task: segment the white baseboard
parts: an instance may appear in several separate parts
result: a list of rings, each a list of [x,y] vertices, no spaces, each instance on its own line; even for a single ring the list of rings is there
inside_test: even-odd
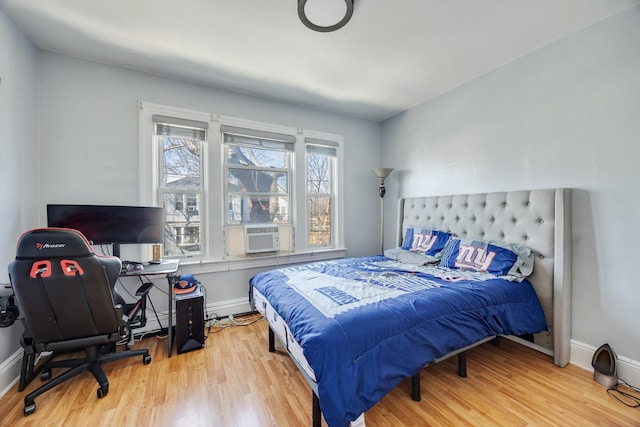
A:
[[[640,362],[627,358],[616,353],[616,365],[618,378],[636,387],[640,387]],[[594,354],[597,348],[580,342],[575,340],[571,340],[571,352],[570,363],[593,373],[593,368],[591,364]]]
[[[19,379],[23,352],[22,347],[10,357],[0,364],[0,398],[10,390]],[[215,314],[220,317],[225,317],[250,312],[251,308],[247,297],[207,304],[206,309],[206,313],[211,316]],[[158,320],[152,311],[147,313],[148,320],[145,328],[135,330],[136,334],[153,331],[160,329],[161,325],[166,328],[168,324],[168,311],[158,313]]]
[[[248,298],[237,298],[239,299],[228,300],[215,303],[207,304],[206,309],[207,313],[210,315],[216,314],[220,317],[226,317],[230,315],[236,315],[246,313],[252,311]]]
[[[0,364],[0,398],[8,392],[19,379],[23,352],[22,348],[19,348],[14,354]]]

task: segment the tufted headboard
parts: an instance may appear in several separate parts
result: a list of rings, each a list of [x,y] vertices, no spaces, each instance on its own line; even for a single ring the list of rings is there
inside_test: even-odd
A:
[[[478,239],[522,244],[531,248],[535,252],[534,271],[529,278],[536,291],[546,316],[549,331],[535,335],[532,347],[554,356],[555,365],[564,366],[570,361],[571,262],[570,189],[546,189],[541,190],[516,191],[460,195],[417,197],[400,199],[399,212],[398,241],[400,246],[407,227],[421,226],[450,232],[458,236]]]

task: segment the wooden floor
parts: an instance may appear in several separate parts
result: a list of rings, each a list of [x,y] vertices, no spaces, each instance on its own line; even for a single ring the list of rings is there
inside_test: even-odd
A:
[[[263,319],[247,326],[227,328],[209,335],[204,349],[166,358],[166,340],[154,337],[138,342],[135,347],[149,347],[153,358],[151,365],[144,366],[139,357],[103,366],[110,380],[109,394],[100,400],[96,396],[97,384],[88,372],[36,398],[36,413],[23,417],[23,393],[17,392],[17,383],[0,401],[0,426],[204,426],[240,427],[265,426],[311,426],[311,390],[287,354],[279,347],[275,354],[267,351],[267,324]],[[468,352],[468,379],[457,377],[455,357],[422,370],[422,401],[414,402],[410,397],[410,380],[404,381],[365,415],[366,426],[591,426],[640,426],[640,408],[629,408],[610,397],[604,387],[594,382],[592,374],[577,367],[558,368],[551,363],[552,358],[503,339],[499,348],[487,343]],[[40,384],[37,378],[27,387],[28,392]]]

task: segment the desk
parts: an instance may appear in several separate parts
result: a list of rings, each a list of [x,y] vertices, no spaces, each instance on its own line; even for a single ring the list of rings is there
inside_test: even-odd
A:
[[[178,276],[176,273],[179,267],[179,260],[167,260],[157,264],[144,264],[144,269],[139,271],[126,271],[121,273],[120,277],[158,276],[166,276],[168,283],[168,326],[167,330],[168,344],[168,357],[171,357],[173,342],[173,288]]]

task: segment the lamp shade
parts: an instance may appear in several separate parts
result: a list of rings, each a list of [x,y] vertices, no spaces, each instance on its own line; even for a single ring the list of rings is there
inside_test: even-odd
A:
[[[372,171],[379,179],[386,179],[391,173],[394,169],[392,168],[373,168]]]
[[[298,15],[303,24],[314,31],[323,32],[329,32],[337,30],[341,28],[348,23],[352,16],[353,12],[353,0],[298,0]]]

